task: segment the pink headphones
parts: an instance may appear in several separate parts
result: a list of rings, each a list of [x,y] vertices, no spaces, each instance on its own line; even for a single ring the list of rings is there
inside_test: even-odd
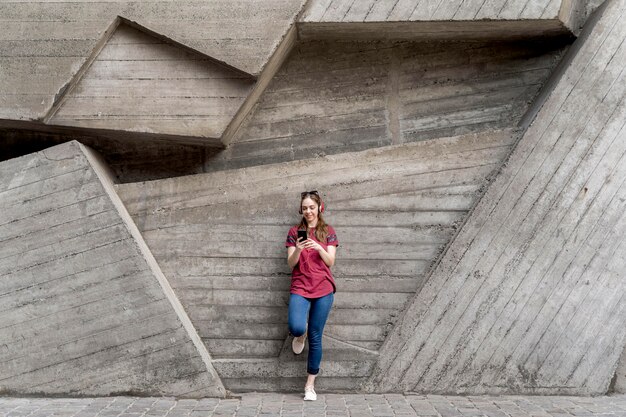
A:
[[[318,209],[318,213],[323,213],[325,209],[323,200],[322,199],[318,192],[319,191],[314,190],[312,191],[302,192],[301,195],[301,202],[307,194],[317,195],[320,200],[320,205]],[[299,214],[303,214],[302,210],[302,206],[300,204],[299,213]]]

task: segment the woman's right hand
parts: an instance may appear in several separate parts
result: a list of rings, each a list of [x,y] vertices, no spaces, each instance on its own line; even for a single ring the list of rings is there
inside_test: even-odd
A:
[[[287,256],[288,265],[292,270],[299,261],[299,258],[302,251],[303,250],[302,243],[296,242],[296,246],[295,247],[291,246],[287,248],[288,258]]]
[[[304,250],[306,248],[305,243],[307,241],[303,240],[300,240],[301,238],[296,241],[296,248],[300,251]]]

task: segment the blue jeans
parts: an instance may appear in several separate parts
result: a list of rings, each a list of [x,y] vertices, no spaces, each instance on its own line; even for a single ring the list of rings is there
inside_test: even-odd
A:
[[[327,295],[319,298],[306,298],[300,295],[294,294],[290,294],[288,317],[289,332],[296,337],[301,336],[306,332],[308,320],[308,330],[309,348],[307,366],[307,370],[308,374],[317,375],[319,372],[319,368],[322,356],[322,338],[323,330],[331,308],[335,295],[331,293]]]

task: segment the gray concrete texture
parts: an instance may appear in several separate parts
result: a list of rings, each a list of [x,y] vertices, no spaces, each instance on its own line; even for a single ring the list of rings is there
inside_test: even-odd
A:
[[[553,0],[490,0],[484,1],[462,0],[310,0],[300,19],[299,30],[302,38],[330,38],[353,39],[357,38],[420,39],[480,39],[495,38],[499,39],[541,36],[570,33],[577,35],[588,17],[603,1],[597,0],[573,0],[569,1]]]
[[[512,1],[499,0],[483,1],[476,1],[458,0],[450,1],[436,0],[432,1],[388,0],[365,0],[361,1],[347,0],[313,0],[308,3],[300,21],[307,22],[382,22],[450,20],[505,20],[558,19],[560,9],[573,7],[577,2],[563,2],[559,0],[548,0],[532,1],[528,0]]]
[[[614,384],[612,388],[615,392],[622,393],[626,393],[626,349],[625,349],[620,359],[614,378]]]
[[[129,138],[121,133],[99,134],[84,130],[72,132],[75,137],[98,150],[105,157],[121,183],[303,159],[435,138],[512,127],[518,124],[568,47],[570,41],[546,40],[542,42],[367,42],[312,41],[299,43],[263,92],[225,150],[214,150],[173,143],[155,133],[153,140]],[[179,106],[175,103],[207,100],[202,91],[169,90],[173,97],[161,97],[163,91],[143,87],[154,85],[154,79],[94,79],[89,71],[70,95],[80,100],[74,102],[70,97],[54,118],[54,122],[99,127],[139,128],[151,126],[181,134],[201,126],[207,127],[207,118],[185,115],[190,106]],[[47,143],[51,145],[63,140],[62,133],[13,131],[3,134],[7,149]],[[137,110],[124,104],[126,99],[136,93],[147,97]],[[101,61],[110,69],[114,68],[119,75],[138,62],[130,60],[119,69],[109,61]],[[82,115],[72,119],[59,120],[69,111],[69,106]],[[109,113],[98,115],[98,107],[91,102],[107,103]],[[179,82],[190,87],[196,85],[196,78]],[[119,53],[128,54],[131,45],[120,46]],[[159,68],[149,67],[142,74],[159,72]],[[136,30],[123,29],[141,37]],[[224,87],[224,95],[232,90]],[[157,119],[157,111],[164,120]]]
[[[364,150],[370,148],[516,126],[561,58],[568,44],[562,41],[537,43],[525,42],[357,42],[311,41],[299,43],[259,99],[257,105],[226,149],[208,157],[204,166],[204,171],[215,171]]]
[[[142,67],[153,81],[175,70],[188,71],[192,90],[203,76],[187,47],[222,60],[225,47],[238,42],[237,59],[227,62],[261,76],[251,89],[219,84],[220,97],[233,94],[239,110],[215,124],[230,147],[216,156],[190,154],[210,173],[113,187],[111,175],[95,153],[75,142],[0,163],[0,239],[11,244],[2,246],[0,310],[4,321],[0,339],[9,341],[1,351],[0,393],[101,395],[115,393],[186,396],[224,395],[224,390],[302,390],[305,365],[289,351],[286,324],[286,300],[289,277],[283,244],[287,228],[295,223],[298,192],[318,188],[329,202],[328,218],[340,234],[337,299],[324,342],[327,349],[319,389],[459,393],[505,392],[596,394],[625,387],[624,357],[618,365],[626,340],[624,297],[624,71],[624,0],[609,0],[590,32],[581,36],[549,84],[544,82],[566,48],[564,44],[304,42],[274,79],[299,34],[292,24],[303,2],[279,1],[256,3],[262,13],[247,2],[28,2],[0,3],[6,29],[0,37],[0,77],[1,118],[32,119],[48,113],[54,97],[71,76],[74,80],[56,112],[57,122],[92,128],[102,125],[74,123],[80,116],[106,104],[127,116],[134,106],[101,103],[90,108],[103,85],[107,93],[124,90],[124,75],[136,72],[138,57],[159,63]],[[157,42],[127,28],[103,34],[111,11],[137,21],[159,35]],[[136,130],[150,113],[168,117],[181,86],[164,95],[169,105],[155,104],[115,129]],[[498,6],[496,1],[438,2],[458,13]],[[333,2],[320,2],[329,10],[390,7],[391,2]],[[521,7],[517,19],[527,10],[552,10],[558,2],[506,2],[499,11]],[[567,2],[568,10],[592,10],[597,2]],[[215,22],[229,22],[225,32],[205,24],[209,9]],[[521,140],[513,126],[535,117]],[[248,23],[265,15],[259,28]],[[412,6],[400,0],[391,9]],[[505,24],[491,34],[503,36]]]
[[[108,395],[112,393],[139,393],[155,395],[196,396],[224,395],[224,389],[210,363],[210,358],[188,318],[176,300],[112,187],[108,174],[93,152],[74,141],[33,154],[0,163],[0,276],[0,308],[2,349],[0,353],[0,394],[51,394]]]
[[[115,30],[95,59],[71,91],[67,93],[48,120],[50,124],[123,131],[142,132],[186,136],[221,138],[224,131],[252,89],[255,81],[251,76],[218,64],[201,54],[187,51],[125,24],[120,24]]]
[[[287,230],[298,221],[299,192],[304,189],[319,189],[329,201],[326,218],[336,229],[340,238],[339,260],[334,268],[338,287],[334,307],[325,332],[329,336],[320,387],[348,390],[356,388],[370,372],[377,350],[406,302],[423,283],[423,277],[475,201],[488,176],[499,167],[517,137],[515,131],[506,130],[438,139],[305,160],[140,183],[117,185],[117,190],[214,358],[214,364],[228,389],[235,391],[250,390],[300,389],[303,364],[290,353],[286,356],[283,346],[287,342],[287,308],[289,277],[284,245]]]
[[[129,1],[111,2],[89,1],[59,2],[5,2],[0,4],[0,20],[4,29],[0,37],[0,119],[43,121],[47,124],[201,137],[221,138],[228,144],[289,51],[296,37],[295,23],[304,5],[304,0],[225,1],[219,0],[182,2]],[[397,15],[413,20],[413,10],[426,13],[414,19],[474,21],[486,18],[494,21],[503,16],[512,21],[526,20],[521,24],[508,22],[496,28],[474,27],[472,32],[491,38],[505,39],[525,28],[537,26],[533,36],[563,34],[561,20],[555,27],[554,11],[562,18],[582,22],[591,6],[584,2],[552,0],[548,2],[510,1],[504,5],[483,3],[467,0],[428,5],[396,0],[392,2],[357,2],[310,2],[307,17],[299,24],[309,27],[307,35],[299,28],[300,37],[324,37],[334,31],[322,26],[314,35],[306,22],[321,13],[320,18],[334,19],[345,12],[349,21],[357,9],[382,16],[390,12],[389,19]],[[138,39],[117,47],[119,17],[139,25],[162,38],[186,47],[181,50],[161,42],[148,41],[133,45]],[[200,56],[213,58],[260,77],[250,96],[250,82],[233,83],[223,70],[200,60]],[[456,40],[471,37],[459,30],[438,25],[428,29],[432,38],[443,39],[451,32]],[[380,39],[385,31],[372,24],[367,27]],[[363,38],[357,30],[348,27],[347,32]],[[191,55],[184,53],[187,47],[199,52]],[[411,28],[401,28],[400,32],[411,34]],[[478,12],[487,9],[486,17]]]
[[[453,392],[496,392],[596,394],[607,392],[624,348],[626,328],[624,264],[626,236],[625,198],[626,106],[626,51],[625,0],[608,1],[589,35],[583,37],[574,57],[558,76],[557,83],[493,184],[492,183],[423,287],[412,300],[384,344],[374,373],[367,388],[384,391]]]
[[[260,74],[303,6],[303,0],[212,0],[190,1],[99,1],[80,0],[69,2],[45,2],[25,1],[0,3],[0,98],[0,119],[42,120],[67,87],[81,75],[80,71],[97,52],[109,35],[106,31],[114,25],[118,16],[133,21],[162,36],[254,75]],[[172,88],[164,83],[164,89]]]

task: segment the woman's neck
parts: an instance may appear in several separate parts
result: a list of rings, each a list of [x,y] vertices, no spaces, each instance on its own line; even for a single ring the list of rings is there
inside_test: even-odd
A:
[[[316,227],[317,223],[318,222],[313,222],[315,223],[308,223],[308,227],[311,228],[312,228]]]

